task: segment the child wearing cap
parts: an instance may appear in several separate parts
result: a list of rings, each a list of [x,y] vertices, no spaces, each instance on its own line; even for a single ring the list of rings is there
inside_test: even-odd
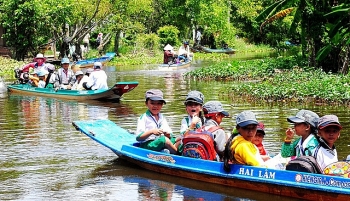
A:
[[[258,120],[257,122],[254,112],[249,111],[243,111],[237,115],[236,120],[236,128],[239,134],[237,135],[232,135],[234,139],[227,141],[227,145],[229,149],[229,154],[225,149],[225,157],[224,161],[225,163],[224,167],[226,171],[229,169],[228,164],[230,162],[238,164],[242,164],[254,166],[260,166],[264,165],[264,162],[257,147],[252,143],[252,141],[257,131]]]
[[[209,130],[211,127],[218,126],[221,124],[223,118],[229,116],[229,113],[224,110],[222,105],[221,102],[217,101],[210,101],[206,103],[205,103],[203,107],[204,114],[206,119],[204,126],[204,130]],[[219,156],[220,160],[222,160],[224,155],[225,145],[227,141],[227,135],[223,129],[221,128],[220,128],[212,132],[212,134],[214,138],[215,144],[215,148],[216,152]]]
[[[161,90],[157,89],[151,89],[146,92],[145,96],[146,100],[145,103],[148,109],[145,113],[141,115],[138,121],[136,133],[137,135],[136,140],[140,142],[140,147],[148,149],[155,151],[162,151],[163,149],[167,149],[173,154],[177,153],[177,149],[170,140],[172,133],[172,131],[167,122],[165,118],[160,112],[164,104],[167,104],[163,98],[163,94]]]
[[[204,100],[204,96],[201,92],[194,90],[195,91],[190,91],[187,95],[184,104],[186,107],[187,116],[182,119],[181,123],[180,132],[181,136],[176,139],[176,141],[175,146],[178,147],[178,150],[180,154],[182,150],[181,142],[181,139],[185,133],[189,132],[189,131],[193,130],[193,131],[199,128],[201,128],[204,123],[204,118],[202,113]]]
[[[286,130],[286,137],[284,142],[282,145],[281,154],[284,158],[288,157],[297,156],[295,157],[304,156],[312,156],[315,150],[319,143],[316,138],[317,134],[317,125],[319,117],[317,114],[309,110],[300,110],[296,115],[291,117],[287,118],[288,122],[293,123],[294,125],[294,130],[290,128]],[[292,142],[293,137],[294,133],[301,137],[297,139]]]
[[[252,142],[258,149],[261,156],[264,161],[266,161],[271,158],[270,157],[264,147],[263,142],[262,144],[265,134],[265,130],[264,132],[265,127],[263,123],[261,122],[259,122],[257,126],[257,131],[252,141]]]
[[[79,70],[79,72],[78,70],[75,74],[76,78],[76,80],[71,89],[74,90],[85,90],[85,87],[84,89],[82,79],[84,75],[84,73],[83,72]]]
[[[38,87],[39,88],[45,88],[46,84],[46,75],[49,73],[45,70],[40,70],[37,74],[39,78]]]
[[[337,116],[335,115],[325,115],[319,119],[318,125],[319,145],[316,147],[314,155],[318,163],[322,170],[328,165],[330,164],[338,161],[336,148],[334,144],[340,136],[340,132],[342,128],[341,124],[340,124]]]

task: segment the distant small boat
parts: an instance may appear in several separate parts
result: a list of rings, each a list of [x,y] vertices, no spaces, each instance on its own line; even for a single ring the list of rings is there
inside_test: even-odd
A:
[[[213,49],[210,48],[202,47],[202,50],[200,50],[206,53],[219,53],[234,54],[235,52],[235,50],[230,48]]]
[[[71,66],[75,68],[91,68],[95,62],[100,62],[104,65],[108,62],[115,57],[116,53],[112,52],[108,53],[106,53],[106,54],[98,58],[89,59],[85,60],[80,60],[76,62],[72,63],[72,65]]]
[[[56,90],[52,88],[43,88],[33,87],[28,84],[13,84],[7,86],[9,92],[24,95],[40,96],[54,98],[83,101],[86,100],[119,100],[123,94],[129,92],[138,86],[138,82],[117,82],[114,86],[106,90]]]
[[[193,47],[192,46],[191,51],[196,52],[213,53],[220,53],[233,54],[237,51],[235,49],[229,48],[213,49],[202,46],[195,46],[197,47]]]
[[[188,62],[183,62],[171,64],[161,64],[158,68],[158,70],[163,71],[169,71],[176,70],[184,68],[190,67],[192,61],[190,60],[186,61]]]

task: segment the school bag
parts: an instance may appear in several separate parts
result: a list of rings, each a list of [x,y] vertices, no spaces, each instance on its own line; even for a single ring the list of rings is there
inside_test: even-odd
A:
[[[301,156],[297,158],[290,161],[286,166],[286,170],[302,172],[314,173],[318,174],[322,174],[323,172],[317,162],[314,156]]]
[[[217,155],[215,149],[215,143],[214,138],[212,133],[221,128],[222,127],[216,126],[211,127],[207,130],[205,130],[204,126],[195,131],[191,131],[187,134],[186,134],[182,140],[183,144],[183,150],[182,155],[188,157],[201,159],[208,160],[215,160],[217,159]]]

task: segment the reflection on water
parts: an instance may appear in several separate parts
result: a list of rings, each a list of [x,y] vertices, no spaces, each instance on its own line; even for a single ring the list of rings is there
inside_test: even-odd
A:
[[[167,103],[162,110],[175,134],[179,134],[181,120],[186,114],[183,102],[189,90],[201,90],[205,96],[205,101],[214,100],[220,100],[232,117],[223,119],[222,126],[229,132],[235,127],[235,115],[244,110],[253,110],[257,115],[258,119],[265,123],[267,134],[264,139],[266,147],[272,154],[278,153],[284,138],[284,132],[290,125],[285,118],[296,114],[299,109],[310,109],[321,115],[328,114],[337,114],[344,128],[340,138],[336,143],[340,160],[349,154],[349,120],[350,116],[348,108],[340,106],[328,106],[304,105],[284,103],[252,103],[238,97],[229,97],[228,93],[234,82],[206,82],[185,79],[181,76],[186,70],[171,72],[159,72],[155,70],[146,70],[121,72],[112,67],[108,67],[108,84],[120,81],[139,81],[139,86],[129,93],[125,94],[119,103],[95,101],[85,101],[79,102],[31,96],[10,95],[0,100],[0,142],[2,146],[0,165],[0,200],[143,200],[148,198],[158,200],[217,200],[267,200],[273,195],[261,194],[251,191],[206,184],[190,180],[161,175],[140,169],[129,164],[124,164],[119,161],[110,161],[118,157],[111,151],[91,140],[74,129],[71,121],[78,120],[85,120],[108,119],[129,130],[135,130],[137,119],[146,109],[144,101],[144,92],[151,88],[158,88],[163,90]],[[292,200],[288,198],[274,196],[275,200]]]

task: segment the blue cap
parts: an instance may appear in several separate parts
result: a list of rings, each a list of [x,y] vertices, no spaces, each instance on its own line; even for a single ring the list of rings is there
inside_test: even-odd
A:
[[[67,64],[68,63],[69,64],[70,63],[69,59],[65,57],[66,58],[62,58],[61,63],[62,64]]]
[[[287,120],[288,122],[293,123],[301,123],[305,122],[308,123],[315,128],[317,128],[318,120],[319,120],[319,116],[315,113],[309,110],[301,110],[295,115],[297,116],[288,117]]]
[[[244,111],[240,113],[239,113],[236,118],[236,124],[240,127],[244,127],[251,124],[258,125],[258,122],[254,113],[250,111]]]
[[[185,100],[185,104],[186,106],[187,102],[193,102],[198,103],[202,105],[203,105],[204,101],[204,96],[201,92],[197,91],[190,91],[187,95],[186,99]]]
[[[204,108],[204,112],[209,114],[214,113],[221,113],[225,116],[229,116],[229,113],[224,110],[222,105],[221,102],[217,101],[210,101],[206,103],[205,103],[203,107]]]
[[[147,100],[148,99],[155,101],[163,101],[164,103],[165,104],[166,104],[165,100],[163,98],[163,94],[161,90],[157,89],[151,89],[147,91],[145,95],[145,99]]]

